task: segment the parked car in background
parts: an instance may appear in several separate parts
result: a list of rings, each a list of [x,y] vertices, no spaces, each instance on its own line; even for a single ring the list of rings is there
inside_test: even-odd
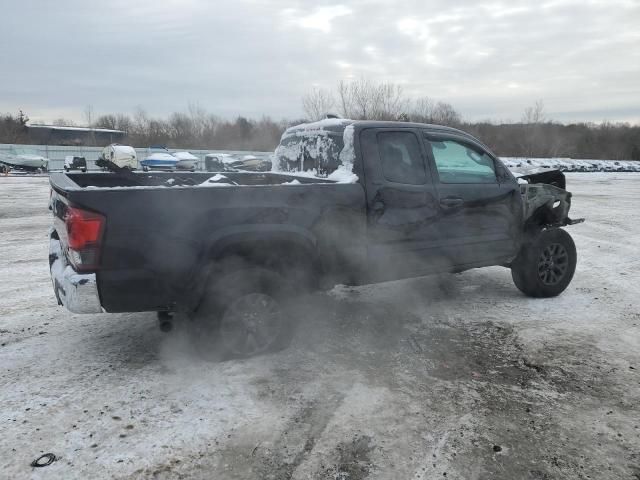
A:
[[[85,157],[75,156],[66,156],[64,163],[64,170],[68,172],[72,170],[79,170],[83,172],[87,172],[87,163]]]
[[[29,148],[12,146],[8,152],[0,152],[0,163],[11,169],[13,169],[36,172],[42,172],[47,171],[49,160],[34,150]]]
[[[96,165],[105,169],[112,169],[114,166],[121,169],[126,168],[130,170],[134,170],[138,168],[137,154],[134,148],[130,146],[121,145],[113,143],[107,146],[103,149],[96,163]]]
[[[178,161],[176,168],[179,170],[188,170],[193,172],[198,168],[199,164],[199,158],[187,151],[180,151],[172,154]]]
[[[241,160],[232,164],[235,169],[242,171],[252,171],[261,172],[270,171],[272,167],[272,162],[267,158],[262,157],[258,157],[254,155],[245,155]]]
[[[235,171],[231,166],[234,163],[239,161],[237,158],[230,154],[224,153],[210,153],[205,155],[205,170],[208,172]]]
[[[151,146],[148,150],[148,155],[139,163],[144,171],[154,170],[171,171],[176,170],[179,159],[173,155],[163,146]]]
[[[213,153],[205,155],[205,170],[209,172],[235,172],[244,171],[263,172],[270,171],[272,166],[270,158],[266,157],[259,157],[251,154],[245,155],[240,159],[230,154],[222,153]]]

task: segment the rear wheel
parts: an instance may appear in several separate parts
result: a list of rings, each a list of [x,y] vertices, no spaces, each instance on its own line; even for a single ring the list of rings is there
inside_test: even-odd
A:
[[[577,261],[577,257],[575,245],[570,235],[562,229],[556,228],[540,232],[530,243],[523,248],[518,256],[511,265],[512,278],[517,288],[527,295],[533,297],[550,297],[557,296],[565,290],[573,278]]]
[[[292,324],[283,305],[286,293],[285,282],[277,272],[259,267],[253,267],[240,270],[221,276],[210,283],[194,317],[198,348],[209,357],[222,359],[237,358],[246,358],[282,349],[288,345],[293,335]]]

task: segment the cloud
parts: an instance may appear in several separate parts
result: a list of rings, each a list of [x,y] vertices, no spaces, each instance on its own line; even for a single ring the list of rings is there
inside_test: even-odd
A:
[[[343,5],[334,5],[315,8],[314,12],[308,15],[294,9],[285,9],[283,13],[288,23],[297,26],[308,29],[318,30],[324,33],[330,33],[332,29],[332,21],[336,18],[352,14],[351,9]]]
[[[611,111],[610,120],[640,120],[640,72],[639,41],[640,3],[631,0],[607,1],[549,0],[539,5],[524,0],[486,1],[407,0],[401,3],[371,0],[353,0],[345,4],[300,0],[200,0],[83,2],[79,0],[8,2],[3,7],[3,40],[0,44],[0,112],[22,108],[33,118],[52,119],[52,112],[76,112],[75,119],[81,121],[84,105],[91,104],[97,113],[131,112],[140,104],[152,115],[165,115],[195,101],[217,115],[300,117],[300,97],[313,86],[332,87],[341,79],[366,76],[374,80],[401,83],[408,94],[452,102],[467,118],[520,119],[523,108],[542,97],[550,114],[561,120],[602,120],[602,112]]]

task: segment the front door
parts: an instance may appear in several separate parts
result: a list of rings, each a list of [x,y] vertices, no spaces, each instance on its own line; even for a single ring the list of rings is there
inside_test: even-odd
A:
[[[445,241],[438,226],[440,211],[438,204],[438,193],[434,187],[432,177],[419,130],[408,128],[370,128],[362,131],[359,138],[362,153],[366,186],[368,229],[368,261],[371,280],[383,280],[421,275],[442,270],[438,253],[441,246]]]
[[[451,134],[424,132],[423,141],[433,172],[439,206],[442,210],[442,217],[438,225],[448,238],[447,247],[448,255],[453,258],[458,266],[472,266],[478,264],[493,264],[498,263],[514,255],[521,222],[522,211],[519,186],[515,180],[499,162],[480,145],[467,138]]]

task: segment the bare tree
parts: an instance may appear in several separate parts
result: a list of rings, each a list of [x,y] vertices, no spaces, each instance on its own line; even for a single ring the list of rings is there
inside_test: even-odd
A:
[[[521,140],[521,146],[522,150],[527,157],[543,156],[552,154],[557,155],[557,153],[551,151],[556,149],[550,148],[549,143],[545,138],[544,125],[546,118],[544,103],[541,99],[536,101],[534,105],[526,108],[523,113],[521,122],[523,125],[524,131]]]
[[[126,114],[121,113],[116,115],[116,120],[115,129],[129,133],[132,129],[132,121],[130,117]]]
[[[20,110],[18,115],[16,116],[9,114],[0,115],[0,143],[23,143],[28,142],[27,122],[29,121],[29,117]]]
[[[444,102],[438,102],[433,110],[432,117],[432,123],[442,125],[453,126],[458,126],[461,122],[461,116],[454,108],[451,104]]]
[[[401,86],[393,83],[376,83],[363,77],[357,80],[349,81],[340,81],[337,88],[340,103],[341,113],[345,118],[379,120],[396,120],[403,114],[408,104]]]
[[[349,83],[341,80],[338,85],[338,95],[340,103],[339,108],[340,106],[341,114],[342,116],[348,118],[355,118],[353,111],[354,109],[353,103],[353,99],[351,93],[351,89]]]
[[[94,110],[92,105],[89,104],[84,107],[83,115],[84,113],[84,119],[88,127],[92,127],[93,126],[94,114]]]
[[[87,127],[92,128],[94,127],[93,123],[94,117],[93,118],[94,111],[92,105],[89,104],[84,107],[84,115]],[[95,135],[93,131],[91,131],[90,134],[89,145],[96,145],[96,140]]]
[[[414,121],[441,125],[454,126],[458,126],[463,122],[460,114],[451,104],[441,101],[436,103],[427,97],[423,97],[416,100],[413,104],[410,117]]]
[[[535,124],[544,123],[546,120],[546,114],[543,99],[538,99],[533,106],[530,106],[525,109],[522,118],[522,123],[527,124]]]
[[[206,123],[206,119],[207,115],[206,110],[197,103],[190,102],[188,105],[188,110],[191,122],[192,132],[193,137],[201,137],[205,127]]]
[[[415,100],[413,104],[411,109],[410,116],[411,120],[418,122],[427,123],[432,123],[434,107],[435,107],[433,101],[428,97],[422,97]]]
[[[376,108],[374,111],[373,117],[378,120],[398,120],[406,110],[409,103],[407,99],[404,96],[402,86],[391,83],[382,83],[377,86],[377,97]]]
[[[322,119],[329,113],[331,113],[335,106],[335,99],[333,95],[329,90],[318,88],[314,88],[307,94],[302,97],[302,104],[303,110],[308,119],[314,121]]]

